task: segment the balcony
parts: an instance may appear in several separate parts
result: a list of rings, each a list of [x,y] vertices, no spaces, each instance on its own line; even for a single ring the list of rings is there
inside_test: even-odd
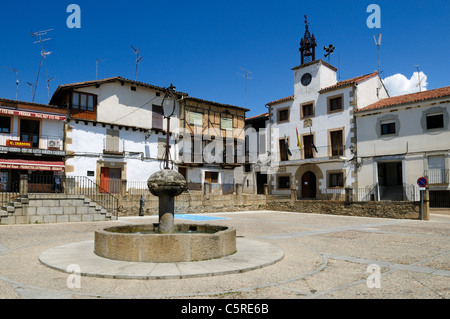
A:
[[[115,138],[105,138],[104,141],[103,153],[105,154],[114,155],[124,155],[125,151],[125,142],[126,141]]]
[[[0,146],[3,152],[22,153],[40,154],[51,155],[65,155],[64,150],[64,142],[63,137],[47,136],[28,134],[8,133],[10,134],[0,134]]]
[[[424,171],[424,175],[428,180],[430,185],[435,185],[439,184],[448,185],[449,183],[449,169],[430,169]]]

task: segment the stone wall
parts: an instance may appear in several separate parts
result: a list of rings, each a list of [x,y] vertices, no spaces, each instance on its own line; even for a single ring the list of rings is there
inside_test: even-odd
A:
[[[184,193],[175,199],[175,209],[176,214],[194,214],[220,212],[248,211],[255,210],[264,210],[266,205],[266,196],[262,195],[254,195],[246,194],[238,195],[234,194],[228,195],[210,195],[208,196],[202,195],[202,192],[193,192],[189,193]],[[136,195],[119,196],[119,217],[139,216],[140,196]],[[145,216],[149,216],[158,215],[158,209],[159,205],[158,198],[149,194],[145,196],[146,204],[144,210]]]
[[[387,201],[359,202],[347,203],[339,201],[307,200],[298,201],[284,200],[275,200],[271,199],[265,206],[267,210],[307,213],[337,215],[353,216],[383,218],[404,219],[420,219],[420,202],[395,202]]]

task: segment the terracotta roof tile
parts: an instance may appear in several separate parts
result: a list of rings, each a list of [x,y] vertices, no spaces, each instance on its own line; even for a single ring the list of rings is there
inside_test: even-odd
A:
[[[284,98],[274,101],[273,101],[269,103],[266,104],[269,106],[270,106],[283,102],[290,100],[293,100],[295,96],[296,95],[294,95]]]
[[[389,98],[381,100],[373,104],[356,111],[361,112],[371,110],[379,109],[387,107],[400,105],[430,100],[445,97],[450,97],[450,86],[442,88],[404,95]]]
[[[269,118],[270,114],[269,116],[269,113],[266,113],[262,114],[255,116],[247,118],[246,117],[246,121],[259,120],[257,119]]]
[[[20,101],[1,98],[0,99],[0,106],[6,106],[2,104],[25,105],[37,106],[41,107],[58,108],[58,106],[46,104],[37,103],[33,102]]]
[[[319,91],[319,93],[321,93],[332,90],[347,86],[354,85],[359,83],[370,78],[378,75],[378,72],[376,71],[374,72],[366,75],[360,76],[350,79],[339,82],[336,84],[332,86],[327,87]]]
[[[50,102],[52,104],[56,104],[59,93],[62,91],[70,89],[82,88],[97,85],[114,82],[120,82],[129,83],[129,84],[142,86],[164,92],[165,88],[137,81],[131,80],[118,76],[117,77],[113,77],[97,80],[87,81],[68,84],[60,85],[56,90]],[[188,96],[188,94],[181,92],[177,92],[175,93],[184,96]]]
[[[251,111],[248,109],[237,106],[226,104],[225,104],[218,102],[210,101],[198,98],[197,98],[186,96],[185,99],[188,100],[200,102],[202,102],[219,106],[223,107],[227,107],[241,110],[245,112]]]

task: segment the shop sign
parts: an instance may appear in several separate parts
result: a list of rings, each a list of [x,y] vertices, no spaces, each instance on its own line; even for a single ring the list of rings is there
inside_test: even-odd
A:
[[[24,148],[32,148],[32,142],[15,141],[11,140],[7,140],[7,146],[11,147]]]

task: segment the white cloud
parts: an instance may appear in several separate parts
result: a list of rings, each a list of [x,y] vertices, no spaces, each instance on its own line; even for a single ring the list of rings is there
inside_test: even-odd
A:
[[[427,81],[427,76],[423,72],[417,73],[419,72],[414,72],[410,79],[405,76],[401,74],[396,74],[391,76],[384,79],[384,83],[391,97],[401,95],[413,93],[420,92],[420,89],[425,92],[428,84]],[[419,87],[419,76],[421,80]]]

